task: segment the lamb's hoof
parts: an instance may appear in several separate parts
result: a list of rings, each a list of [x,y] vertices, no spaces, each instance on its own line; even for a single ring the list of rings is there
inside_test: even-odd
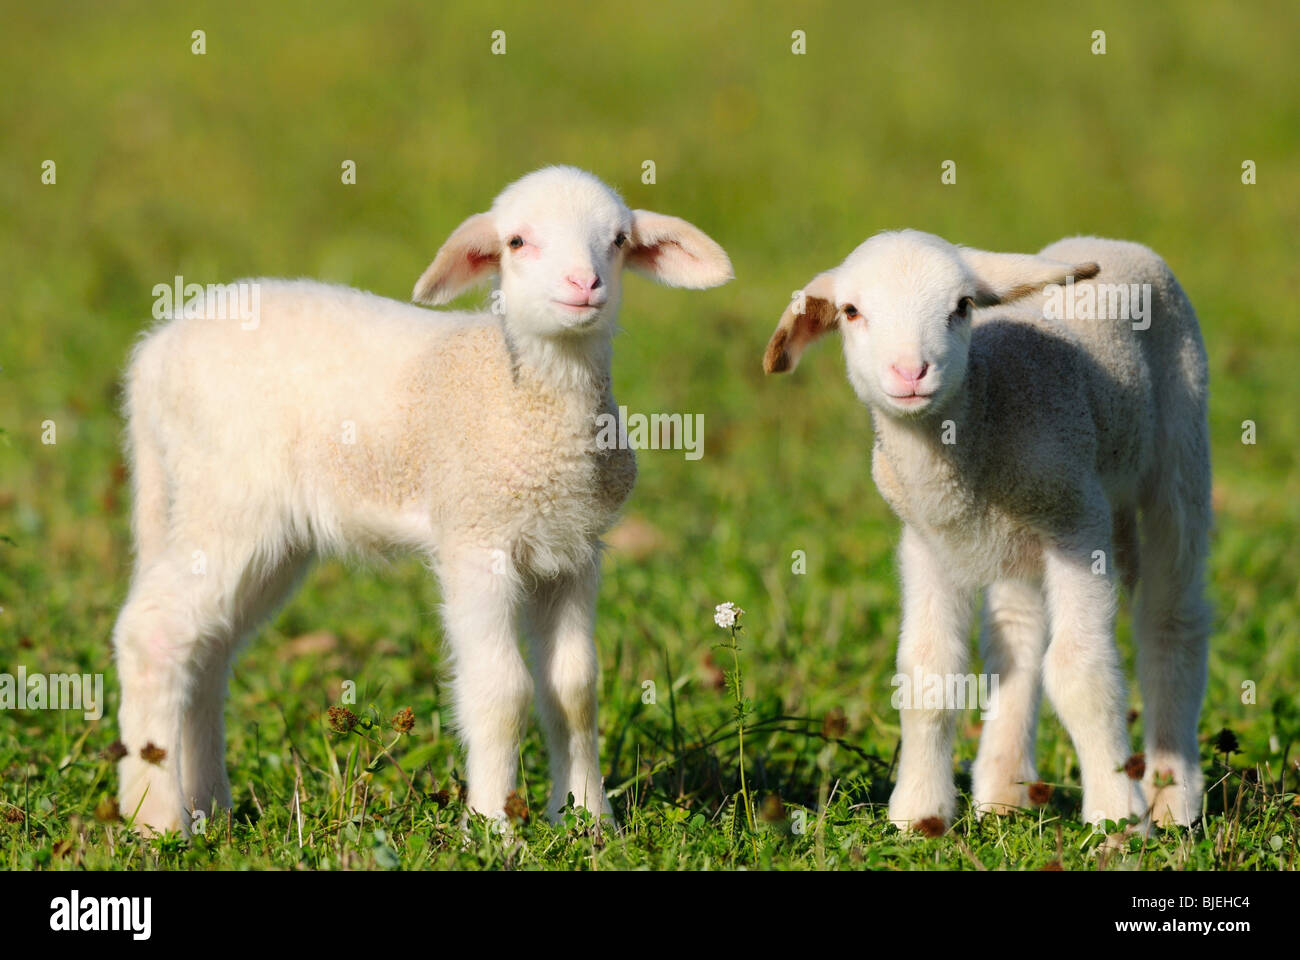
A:
[[[1190,828],[1196,818],[1190,815],[1185,804],[1178,800],[1166,800],[1162,798],[1156,801],[1152,808],[1151,818],[1155,825],[1161,828],[1179,827],[1184,828]]]
[[[1148,770],[1143,783],[1143,793],[1153,822],[1160,827],[1189,827],[1199,818],[1201,794],[1200,777],[1184,772],[1181,781],[1177,772]],[[1161,777],[1162,786],[1156,786],[1156,777]]]
[[[974,809],[978,819],[988,814],[999,816],[1009,816],[1025,812],[1031,805],[1028,788],[1023,783],[1012,783],[995,790],[979,791],[974,792]]]
[[[1028,806],[1027,802],[1023,802],[1011,799],[992,800],[976,803],[975,808],[976,818],[981,819],[987,815],[1002,817],[1008,817],[1024,812]]]
[[[945,818],[938,816],[932,816],[911,821],[907,828],[912,833],[931,838],[941,837],[948,831],[949,823]]]
[[[889,819],[899,830],[907,830],[914,823],[937,820],[951,824],[957,812],[957,788],[949,778],[934,780],[900,780],[894,787],[889,799]]]
[[[956,803],[955,795],[944,793],[905,790],[896,787],[889,805],[889,820],[901,831],[913,831],[928,836],[938,836],[945,832],[954,818]]]
[[[582,807],[574,808],[566,804],[562,806],[549,808],[547,812],[547,821],[556,826],[564,826],[567,816],[571,814],[581,819],[585,818],[589,825],[589,829],[596,835],[606,832],[621,836],[621,826],[609,805],[605,804],[600,811],[589,810]]]
[[[485,824],[492,833],[499,834],[505,834],[511,830],[511,819],[504,809],[500,809],[493,811],[483,811],[471,809],[467,809],[463,815],[467,825],[471,818],[482,818],[480,824]]]
[[[178,832],[183,836],[189,836],[189,822],[179,804],[164,802],[154,802],[147,794],[142,802],[137,794],[119,794],[119,812],[134,832],[146,839],[172,832]]]
[[[1098,830],[1107,820],[1114,823],[1127,822],[1121,833],[1125,835],[1149,829],[1150,820],[1142,791],[1137,782],[1125,778],[1108,788],[1112,795],[1100,803],[1096,803],[1085,788],[1086,821]]]
[[[176,833],[183,837],[190,837],[190,832],[186,827],[183,820],[175,819],[166,819],[159,817],[150,820],[137,816],[129,822],[130,829],[144,839],[150,839],[170,833]]]

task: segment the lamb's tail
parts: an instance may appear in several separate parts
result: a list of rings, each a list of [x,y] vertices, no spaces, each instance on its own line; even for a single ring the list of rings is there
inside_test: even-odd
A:
[[[169,489],[162,451],[152,427],[142,381],[148,379],[141,375],[143,349],[137,349],[127,374],[125,413],[126,417],[126,444],[132,487],[132,529],[135,546],[137,571],[146,567],[165,550],[168,535]]]
[[[1207,359],[1195,311],[1169,268],[1161,260],[1156,283],[1159,317],[1162,323],[1160,351],[1151,360],[1159,427],[1156,433],[1153,475],[1143,493],[1143,541],[1157,547],[1164,555],[1152,558],[1150,573],[1162,581],[1147,585],[1152,594],[1166,593],[1166,606],[1182,607],[1184,615],[1189,615],[1203,589],[1202,581],[1212,523],[1210,446],[1208,431]]]

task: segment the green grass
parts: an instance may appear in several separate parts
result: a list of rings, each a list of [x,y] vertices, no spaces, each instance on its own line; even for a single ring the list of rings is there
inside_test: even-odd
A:
[[[1262,4],[932,5],[839,9],[830,4],[620,4],[603,13],[581,4],[302,4],[273,9],[5,2],[0,40],[0,429],[0,672],[105,672],[108,706],[98,723],[69,712],[0,712],[0,867],[809,868],[1294,868],[1298,841],[1296,744],[1281,786],[1300,662],[1300,325],[1294,267],[1300,224],[1300,90],[1293,65],[1300,10],[1282,1]],[[284,274],[344,282],[403,300],[446,234],[516,176],[551,161],[583,165],[622,190],[630,205],[687,216],[729,249],[738,281],[703,294],[628,281],[615,361],[616,395],[633,410],[704,413],[705,457],[643,451],[640,480],[606,563],[599,622],[603,758],[623,832],[521,821],[507,840],[478,823],[462,834],[458,752],[444,715],[437,587],[415,560],[362,571],[327,562],[237,663],[227,715],[235,814],[194,841],[140,840],[94,813],[113,791],[116,691],[108,637],[129,580],[128,504],[121,471],[118,377],[160,282]],[[1217,524],[1209,576],[1217,617],[1202,729],[1208,789],[1203,828],[1110,842],[1079,824],[1078,761],[1048,710],[1037,754],[1051,802],[1011,819],[961,817],[943,838],[900,836],[884,818],[899,727],[888,697],[898,619],[894,520],[869,480],[870,422],[846,382],[835,344],[813,351],[793,378],[762,378],[761,349],[790,293],[876,230],[907,225],[989,249],[1034,250],[1065,234],[1094,232],[1148,242],[1168,259],[1201,314],[1210,357]],[[736,702],[721,676],[733,666],[711,612],[724,599],[746,608],[739,658],[748,710],[744,760],[759,827],[750,833],[739,793]],[[355,681],[358,713],[384,720],[410,705],[414,731],[331,734],[325,713]],[[536,731],[524,742],[522,799],[539,810],[548,784]],[[958,779],[968,789],[978,714],[959,719]],[[1212,749],[1221,727],[1236,732],[1241,750],[1227,757]],[[507,56],[488,54],[492,29],[507,31]],[[790,54],[793,29],[807,31],[808,55]],[[206,30],[207,54],[191,55],[191,30]],[[1107,54],[1089,53],[1094,29],[1107,31]],[[957,162],[957,184],[940,184],[941,162]],[[339,183],[343,160],[357,162],[356,185]],[[57,162],[57,184],[40,183],[42,161]],[[1256,162],[1258,184],[1241,184],[1242,161]],[[1241,443],[1242,421],[1257,423],[1258,443]],[[643,161],[656,162],[657,184],[641,183]],[[56,422],[57,444],[40,443],[45,420]],[[1119,637],[1132,663],[1126,616]]]

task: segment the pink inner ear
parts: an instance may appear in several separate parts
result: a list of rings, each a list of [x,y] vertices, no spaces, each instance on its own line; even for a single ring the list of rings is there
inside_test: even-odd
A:
[[[693,260],[676,241],[657,240],[649,244],[633,247],[628,256],[630,261],[636,264],[639,268],[655,272],[660,271],[662,262],[670,258],[681,258],[687,262]]]

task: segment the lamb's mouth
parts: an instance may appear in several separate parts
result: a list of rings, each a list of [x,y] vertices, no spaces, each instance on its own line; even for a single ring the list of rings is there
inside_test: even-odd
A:
[[[597,302],[586,302],[576,303],[559,300],[551,300],[556,305],[565,308],[567,311],[581,314],[588,311],[599,311],[604,305],[605,301]]]
[[[604,303],[589,303],[577,304],[553,299],[552,304],[565,314],[564,325],[571,330],[584,330],[595,325],[601,319]]]
[[[934,394],[930,393],[923,394],[919,393],[915,393],[907,395],[897,395],[887,394],[890,401],[904,408],[914,408],[925,405],[933,398]]]

